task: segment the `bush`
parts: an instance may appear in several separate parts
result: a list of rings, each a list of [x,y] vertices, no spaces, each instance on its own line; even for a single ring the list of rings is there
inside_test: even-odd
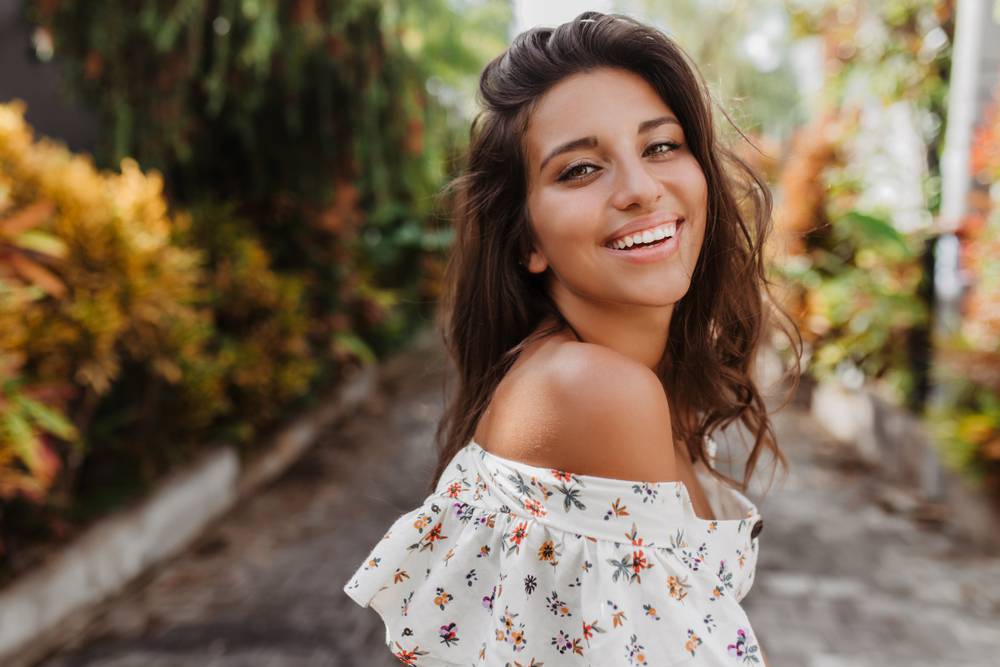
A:
[[[60,489],[64,503],[73,490],[76,473],[93,446],[87,432],[103,397],[108,395],[129,365],[139,367],[149,381],[132,396],[139,414],[161,382],[186,388],[191,372],[208,364],[205,344],[211,334],[211,313],[199,306],[204,296],[200,253],[171,244],[175,220],[168,215],[158,175],[142,173],[134,161],[124,160],[120,174],[99,173],[88,160],[46,140],[35,141],[23,118],[23,104],[0,105],[0,210],[8,236],[3,255],[8,275],[4,278],[0,320],[5,323],[0,359],[5,359],[3,429],[0,439],[5,477],[22,478],[4,497],[18,496],[40,500],[55,482],[56,459],[63,461]],[[209,416],[223,406],[210,400],[200,408]],[[5,511],[5,529],[15,518]],[[74,429],[59,413],[70,414]]]
[[[46,140],[35,141],[23,118],[23,104],[0,105],[0,457],[0,511],[4,517],[2,538],[9,545],[36,541],[132,497],[171,466],[216,439],[246,445],[261,431],[278,424],[290,408],[307,400],[319,382],[332,381],[312,354],[313,340],[333,340],[329,354],[339,369],[373,360],[373,352],[350,330],[351,318],[338,312],[322,320],[309,319],[303,277],[275,272],[270,255],[230,206],[206,202],[185,213],[169,214],[158,173],[142,173],[133,160],[123,160],[121,173],[97,171],[88,159]]]
[[[170,199],[185,206],[224,200],[268,253],[276,270],[299,276],[310,317],[320,322],[338,312],[349,316],[350,327],[313,329],[308,339],[320,364],[330,365],[329,352],[362,342],[378,355],[400,345],[431,311],[436,282],[424,278],[425,270],[435,271],[451,237],[432,217],[435,193],[448,175],[450,158],[464,140],[464,131],[449,121],[442,104],[428,90],[446,87],[439,78],[429,86],[433,65],[450,81],[477,70],[490,54],[476,50],[494,34],[505,37],[505,24],[488,3],[472,3],[463,11],[493,20],[471,40],[451,4],[440,0],[399,5],[378,0],[214,3],[143,0],[129,13],[110,0],[82,3],[30,2],[30,18],[52,35],[56,51],[67,64],[71,85],[97,112],[104,128],[97,163],[113,167],[126,155],[164,174]],[[348,328],[357,336],[349,341],[342,332]]]

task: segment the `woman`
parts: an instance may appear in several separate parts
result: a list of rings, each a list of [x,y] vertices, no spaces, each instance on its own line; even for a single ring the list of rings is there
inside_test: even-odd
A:
[[[555,29],[539,28],[522,33],[481,75],[482,112],[474,122],[466,172],[454,183],[456,239],[443,304],[444,337],[457,368],[459,386],[439,427],[440,457],[425,503],[397,520],[344,588],[356,602],[377,609],[386,625],[388,647],[403,663],[416,665],[719,665],[763,663],[763,653],[739,602],[752,585],[762,519],[756,507],[742,494],[764,449],[783,463],[763,401],[749,373],[765,326],[766,283],[762,252],[770,218],[770,194],[748,167],[716,141],[706,87],[680,49],[661,32],[625,17],[588,12]],[[738,420],[755,439],[741,484],[714,471],[711,432]]]

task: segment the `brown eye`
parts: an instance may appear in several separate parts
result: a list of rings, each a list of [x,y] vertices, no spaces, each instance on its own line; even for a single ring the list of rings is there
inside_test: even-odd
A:
[[[661,155],[670,153],[680,148],[681,144],[673,142],[659,142],[652,145],[647,149],[646,154]]]
[[[597,170],[599,168],[594,165],[587,163],[586,163],[573,166],[561,173],[557,179],[559,181],[578,180],[595,172],[592,171],[583,171],[587,169]]]

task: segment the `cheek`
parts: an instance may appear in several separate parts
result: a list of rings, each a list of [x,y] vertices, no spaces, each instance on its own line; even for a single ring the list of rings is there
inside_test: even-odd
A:
[[[683,188],[688,205],[696,207],[699,211],[692,211],[692,213],[698,212],[704,214],[707,203],[707,182],[703,173],[696,160],[692,159],[690,164],[685,171],[683,181]]]
[[[558,253],[559,247],[570,247],[563,244],[569,241],[592,240],[600,230],[599,221],[595,229],[594,217],[595,209],[593,193],[585,188],[578,190],[568,190],[541,194],[528,202],[535,231],[541,243],[546,249]]]

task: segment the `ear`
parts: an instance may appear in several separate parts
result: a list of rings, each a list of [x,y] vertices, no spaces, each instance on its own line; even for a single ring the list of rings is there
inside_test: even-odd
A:
[[[548,262],[544,255],[539,250],[534,249],[529,256],[526,266],[527,270],[532,273],[543,273],[548,267]]]

